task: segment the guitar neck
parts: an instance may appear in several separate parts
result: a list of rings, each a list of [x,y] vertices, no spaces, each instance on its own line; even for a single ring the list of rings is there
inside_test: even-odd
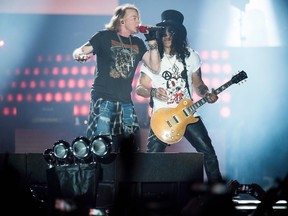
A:
[[[193,112],[196,111],[196,110],[207,102],[208,102],[208,101],[207,97],[203,97],[203,98],[196,102],[191,106],[187,109],[189,109],[189,112]],[[219,94],[233,84],[233,83],[231,80],[225,83],[215,90],[217,95]]]

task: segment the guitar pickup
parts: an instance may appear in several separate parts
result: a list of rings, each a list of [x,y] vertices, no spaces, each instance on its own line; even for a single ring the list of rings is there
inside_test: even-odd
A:
[[[178,125],[179,121],[175,115],[173,117],[174,120]]]
[[[184,113],[186,117],[190,115],[190,114],[189,110],[185,109],[183,109],[183,113]]]

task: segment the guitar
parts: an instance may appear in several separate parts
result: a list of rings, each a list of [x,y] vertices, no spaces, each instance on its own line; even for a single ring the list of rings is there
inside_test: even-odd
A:
[[[185,132],[186,128],[188,124],[197,122],[199,120],[192,115],[196,110],[207,102],[207,98],[204,97],[195,103],[191,100],[187,98],[182,99],[179,103],[176,108],[160,108],[152,114],[150,124],[153,131],[157,137],[162,141],[168,144],[173,144],[179,142],[182,138]],[[215,90],[217,95],[226,89],[233,84],[238,83],[243,80],[247,78],[246,72],[242,70],[242,71],[235,75],[227,82]]]

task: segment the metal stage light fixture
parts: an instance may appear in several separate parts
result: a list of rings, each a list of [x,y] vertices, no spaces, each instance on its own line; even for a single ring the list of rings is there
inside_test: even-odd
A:
[[[59,140],[55,142],[52,149],[53,155],[55,156],[56,160],[57,161],[61,163],[68,164],[71,162],[71,148],[70,143],[64,140]]]
[[[112,150],[112,137],[105,135],[97,135],[91,140],[84,136],[78,136],[70,143],[64,140],[59,140],[54,143],[52,149],[47,149],[43,152],[43,156],[48,165],[49,169],[55,166],[63,166],[81,164],[90,164],[98,162],[101,163],[110,163],[116,158],[116,154],[111,152]]]
[[[93,138],[91,142],[91,150],[95,156],[99,159],[107,157],[111,154],[112,146],[112,140],[109,136],[105,135],[98,135]]]
[[[73,140],[71,145],[73,154],[77,159],[82,160],[87,159],[90,155],[91,151],[90,150],[90,140],[87,138],[83,136],[78,136],[80,137],[77,137]]]
[[[48,148],[50,149],[45,149],[43,153],[43,156],[48,165],[49,168],[53,167],[55,164],[56,160],[53,154],[53,153],[52,149]]]

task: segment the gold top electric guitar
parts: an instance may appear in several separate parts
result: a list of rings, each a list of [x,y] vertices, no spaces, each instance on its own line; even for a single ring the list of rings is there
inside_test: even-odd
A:
[[[187,125],[198,121],[198,119],[193,116],[196,110],[207,102],[207,98],[204,97],[195,103],[191,100],[187,98],[182,99],[179,103],[176,108],[160,108],[152,114],[150,123],[153,131],[157,137],[162,141],[168,144],[172,144],[176,143],[180,141],[184,135]],[[237,74],[233,76],[230,80],[215,90],[217,95],[223,91],[233,84],[238,83],[243,80],[247,78],[247,75],[245,71],[242,71]]]

